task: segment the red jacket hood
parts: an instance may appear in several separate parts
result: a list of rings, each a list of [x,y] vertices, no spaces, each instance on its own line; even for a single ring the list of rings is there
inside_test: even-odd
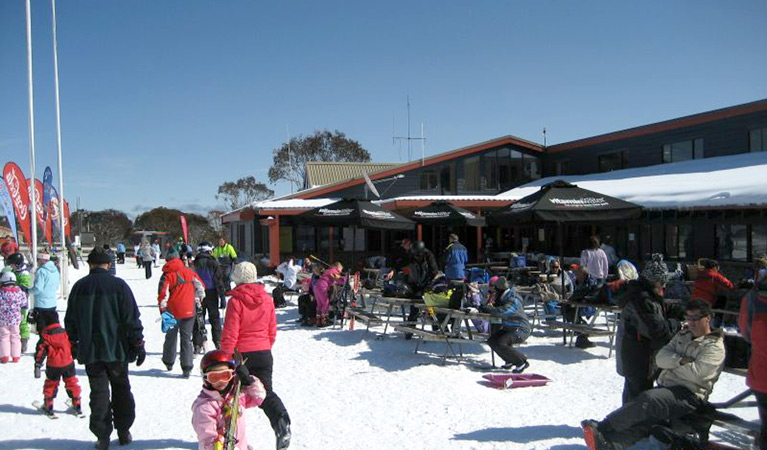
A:
[[[237,285],[234,289],[227,293],[229,295],[240,300],[248,309],[253,309],[258,307],[266,301],[273,301],[270,295],[265,290],[261,284],[253,283]]]
[[[181,259],[175,258],[169,261],[163,266],[162,271],[166,273],[179,271],[181,269],[185,267]]]

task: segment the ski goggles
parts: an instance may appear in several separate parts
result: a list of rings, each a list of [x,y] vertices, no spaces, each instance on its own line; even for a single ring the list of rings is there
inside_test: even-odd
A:
[[[209,383],[228,382],[233,378],[233,370],[229,369],[225,369],[223,370],[218,370],[205,373],[204,376],[205,380],[209,382]]]

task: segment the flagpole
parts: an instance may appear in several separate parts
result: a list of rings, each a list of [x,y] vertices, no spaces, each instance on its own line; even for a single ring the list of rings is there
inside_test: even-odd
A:
[[[33,261],[36,262],[37,250],[37,222],[36,206],[35,163],[35,141],[34,118],[34,101],[32,53],[31,16],[31,7],[30,0],[26,0],[26,27],[28,70],[28,90],[29,112],[30,163],[30,190],[31,198],[29,207],[30,211],[31,239],[32,243],[29,243]]]
[[[64,201],[63,166],[61,136],[60,100],[59,91],[59,74],[58,65],[56,4],[55,0],[51,0],[52,14],[52,25],[54,74],[56,119],[57,127],[58,172],[59,184],[58,197],[59,217],[59,224],[61,241],[60,254],[60,268],[62,277],[61,290],[62,299],[68,297],[68,250],[66,242],[64,218],[65,214]]]

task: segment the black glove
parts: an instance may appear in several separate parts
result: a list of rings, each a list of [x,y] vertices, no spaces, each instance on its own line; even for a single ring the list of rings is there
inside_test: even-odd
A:
[[[144,347],[144,343],[142,340],[141,342],[133,346],[128,350],[128,354],[129,362],[134,362],[135,360],[137,366],[141,366],[146,358],[146,352]]]
[[[243,386],[248,386],[253,383],[253,379],[250,374],[249,370],[246,365],[240,364],[235,371],[235,372]]]
[[[34,378],[38,379],[41,378],[41,366],[36,364],[35,363],[34,370]]]
[[[220,297],[220,303],[219,308],[221,309],[225,309],[226,307],[226,297],[227,296],[223,295],[221,296]]]
[[[75,360],[77,360],[77,356],[78,342],[76,341],[72,342],[71,343],[71,350],[72,358]]]

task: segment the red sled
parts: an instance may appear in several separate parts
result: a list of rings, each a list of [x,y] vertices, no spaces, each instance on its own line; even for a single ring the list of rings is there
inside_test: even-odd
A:
[[[487,382],[486,384],[491,387],[502,389],[507,389],[523,387],[528,387],[543,386],[552,381],[552,380],[544,376],[537,374],[486,374],[482,376]]]

